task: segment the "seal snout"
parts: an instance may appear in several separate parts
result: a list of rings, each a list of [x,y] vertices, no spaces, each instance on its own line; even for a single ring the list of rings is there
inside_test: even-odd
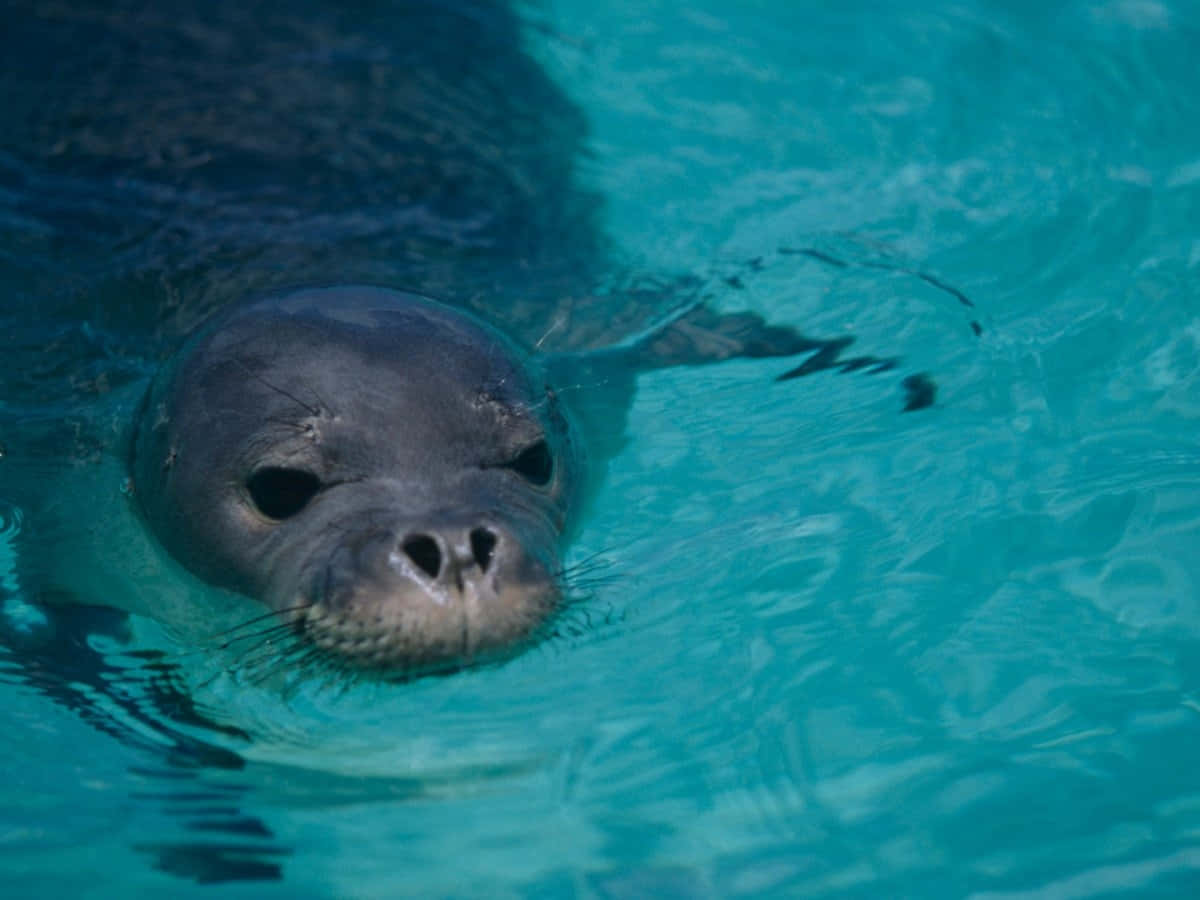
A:
[[[300,617],[306,637],[337,661],[355,668],[414,674],[454,670],[470,664],[506,658],[521,650],[554,613],[560,593],[555,581],[508,527],[497,523],[435,523],[423,521],[344,537],[315,579],[311,603]]]

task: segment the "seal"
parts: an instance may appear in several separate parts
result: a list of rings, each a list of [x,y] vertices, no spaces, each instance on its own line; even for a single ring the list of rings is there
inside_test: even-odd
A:
[[[7,116],[0,138],[0,317],[6,365],[0,368],[0,508],[15,512],[0,538],[0,667],[23,683],[139,751],[138,804],[158,795],[183,838],[139,843],[161,870],[205,883],[276,877],[289,848],[268,845],[269,825],[237,807],[238,788],[205,773],[246,764],[222,737],[254,741],[262,730],[205,689],[216,673],[285,688],[334,669],[339,677],[404,680],[508,659],[555,630],[582,586],[562,571],[562,554],[623,435],[638,374],[662,366],[709,364],[738,357],[796,357],[780,380],[826,371],[888,371],[895,359],[846,354],[850,335],[813,339],[749,313],[720,313],[711,304],[763,265],[757,256],[730,273],[642,272],[606,232],[603,196],[586,176],[592,148],[585,115],[528,48],[538,17],[516,0],[392,0],[339,6],[315,0],[8,1],[0,37],[0,78]],[[932,403],[931,385],[908,381],[910,410]],[[780,248],[842,269],[848,264],[824,250]]]
[[[848,354],[852,336],[813,338],[750,313],[716,311],[710,277],[638,272],[623,263],[602,226],[603,200],[576,171],[588,148],[586,118],[525,48],[523,15],[509,0],[392,0],[341,12],[313,0],[168,0],[165,4],[13,2],[6,21],[0,78],[13,102],[0,159],[12,253],[0,259],[6,292],[0,315],[7,336],[0,435],[9,452],[0,469],[0,499],[24,511],[15,582],[65,635],[79,634],[64,610],[102,607],[126,613],[132,629],[162,626],[183,643],[213,649],[215,636],[232,629],[239,648],[255,626],[270,664],[306,672],[315,661],[386,678],[414,677],[507,658],[544,635],[570,598],[560,558],[580,511],[624,437],[625,419],[639,373],[665,366],[709,364],[739,357],[800,357],[782,379],[828,370],[887,372],[895,358]],[[81,684],[78,644],[67,637],[59,662],[63,683]],[[910,410],[933,403],[931,384],[907,382]],[[0,621],[0,642],[25,648],[33,637]],[[828,254],[798,250],[827,264],[846,265]]]
[[[152,385],[136,424],[131,467],[134,495],[148,527],[172,556],[210,585],[251,597],[279,616],[327,662],[396,677],[447,671],[513,654],[539,634],[561,603],[559,548],[578,500],[583,463],[571,422],[535,362],[499,333],[472,316],[417,295],[369,286],[300,290],[240,307],[193,337]]]
[[[281,623],[272,636],[293,635],[306,650],[305,661],[400,680],[509,658],[545,633],[563,602],[561,550],[588,489],[586,446],[597,464],[617,449],[635,372],[657,366],[710,362],[736,355],[774,356],[841,348],[744,315],[724,316],[700,307],[626,344],[595,353],[535,357],[478,317],[419,295],[371,285],[299,289],[232,308],[192,336],[152,382],[135,418],[130,453],[131,487],[140,519],[165,553],[208,586],[259,603]],[[562,402],[551,383],[567,376],[590,389],[576,412]],[[149,595],[147,613],[169,621],[179,617]]]

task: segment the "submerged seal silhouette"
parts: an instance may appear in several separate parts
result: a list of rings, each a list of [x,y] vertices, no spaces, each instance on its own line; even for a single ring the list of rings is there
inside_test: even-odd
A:
[[[202,580],[259,600],[334,663],[398,674],[440,672],[513,654],[537,635],[560,605],[559,548],[577,497],[581,463],[570,421],[533,360],[493,329],[470,315],[417,295],[369,286],[301,290],[240,307],[193,337],[152,384],[141,411],[133,440],[132,482],[145,522],[166,550]]]

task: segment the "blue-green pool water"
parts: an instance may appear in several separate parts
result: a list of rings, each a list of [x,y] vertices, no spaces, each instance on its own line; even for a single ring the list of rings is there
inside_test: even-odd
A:
[[[1200,469],[1196,432],[1200,392],[1200,6],[1183,0],[843,3],[617,0],[603,4],[558,0],[526,9],[528,49],[585,113],[591,127],[582,176],[606,197],[605,224],[619,246],[651,268],[711,275],[762,257],[763,265],[712,301],[821,334],[853,333],[864,351],[903,356],[905,370],[932,372],[940,389],[933,409],[902,415],[894,380],[859,372],[772,382],[788,362],[750,361],[657,371],[640,378],[623,449],[567,558],[604,562],[580,633],[495,668],[395,687],[277,697],[218,684],[201,689],[262,727],[240,765],[171,765],[153,741],[121,742],[27,685],[8,661],[0,672],[0,860],[6,896],[450,897],[1027,897],[1192,896],[1200,887]],[[203,885],[155,867],[146,846],[208,841],[277,867],[283,879]],[[829,266],[779,249],[816,242],[854,257],[900,259],[957,287],[973,300],[984,333],[976,338],[954,297],[903,271]]]

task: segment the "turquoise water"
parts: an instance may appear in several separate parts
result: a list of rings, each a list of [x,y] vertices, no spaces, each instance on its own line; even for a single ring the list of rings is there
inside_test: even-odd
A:
[[[713,277],[721,309],[748,309],[815,334],[854,334],[862,351],[903,356],[905,371],[930,371],[940,387],[935,408],[904,416],[892,377],[830,373],[774,384],[787,361],[744,361],[643,375],[629,416],[629,435],[567,561],[599,560],[594,593],[571,634],[504,666],[400,687],[302,691],[287,698],[214,679],[193,686],[206,712],[247,729],[249,740],[178,727],[238,756],[183,754],[96,692],[88,716],[34,690],[15,659],[2,660],[0,855],[8,896],[125,896],[139,890],[179,896],[988,897],[1192,896],[1200,885],[1200,555],[1200,494],[1194,426],[1200,365],[1200,8],[1188,2],[955,3],[617,2],[562,2],[527,9],[529,49],[590,121],[582,176],[606,197],[605,224],[623,253],[649,268]],[[974,337],[956,300],[913,275],[859,265],[841,269],[779,250],[813,244],[858,261],[885,258],[936,275],[974,299],[984,334]],[[241,878],[199,887],[190,856],[146,850],[198,844],[247,863]],[[113,690],[135,699],[149,689],[131,676]],[[14,593],[6,557],[0,556],[0,585]]]

